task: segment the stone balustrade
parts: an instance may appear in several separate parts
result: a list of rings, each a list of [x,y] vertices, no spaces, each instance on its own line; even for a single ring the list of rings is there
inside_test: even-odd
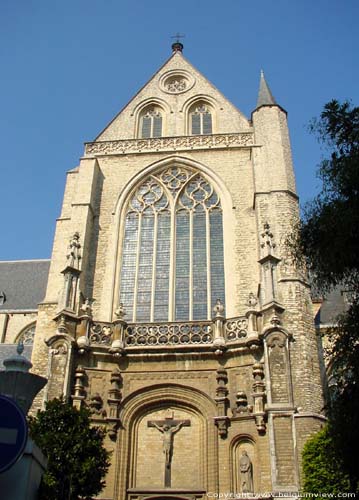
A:
[[[123,330],[123,347],[126,349],[135,349],[146,347],[156,348],[191,346],[208,346],[212,345],[215,339],[215,327],[213,321],[190,321],[188,322],[148,323],[125,323]],[[246,342],[248,335],[248,320],[245,316],[223,320],[225,336],[224,341],[229,345]],[[110,347],[114,339],[115,324],[111,323],[92,321],[89,326],[89,346],[97,346]]]

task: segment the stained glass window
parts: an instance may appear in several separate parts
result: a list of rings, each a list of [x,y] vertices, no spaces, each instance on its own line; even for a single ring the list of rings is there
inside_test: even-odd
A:
[[[190,114],[190,127],[192,135],[205,135],[212,134],[212,116],[210,111],[208,107],[204,104],[200,104],[191,109]]]
[[[153,138],[162,136],[162,117],[161,113],[159,109],[154,107],[146,109],[140,118],[140,138]]]
[[[173,166],[147,178],[132,194],[126,208],[122,248],[122,257],[119,301],[124,304],[128,320],[134,322],[205,320],[211,317],[213,305],[219,297],[224,303],[225,296],[222,211],[220,200],[212,185],[200,174],[189,169],[178,166]]]
[[[16,341],[16,344],[20,342],[26,345],[33,345],[35,333],[36,325],[35,323],[25,328],[18,337]]]

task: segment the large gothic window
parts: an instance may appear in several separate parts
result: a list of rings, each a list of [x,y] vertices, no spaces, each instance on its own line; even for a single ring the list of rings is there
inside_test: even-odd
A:
[[[198,103],[190,109],[190,129],[192,135],[203,135],[212,134],[212,116],[211,111],[207,104],[203,103]]]
[[[214,188],[202,175],[187,168],[173,166],[149,177],[140,185],[132,195],[126,207],[122,253],[120,288],[120,300],[124,305],[129,321],[163,321],[202,320],[211,318],[211,309],[219,297],[224,302],[224,272],[222,210],[220,200]]]
[[[141,138],[153,138],[162,136],[162,116],[161,111],[159,108],[151,106],[152,107],[146,108],[140,117],[140,134],[139,134]]]

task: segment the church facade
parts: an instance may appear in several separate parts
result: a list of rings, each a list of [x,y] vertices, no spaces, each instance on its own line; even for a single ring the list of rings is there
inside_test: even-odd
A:
[[[285,110],[276,103],[262,74],[258,102],[250,121],[183,57],[181,43],[174,43],[172,56],[94,141],[86,144],[79,166],[68,172],[62,211],[57,223],[45,298],[39,306],[32,356],[33,371],[49,377],[49,382],[34,404],[40,408],[45,401],[64,394],[75,406],[88,405],[93,409],[93,423],[107,428],[106,445],[111,452],[111,464],[101,500],[202,500],[223,494],[264,495],[270,492],[294,493],[300,489],[300,455],[305,440],[322,425],[322,392],[318,353],[309,288],[304,275],[294,266],[284,240],[298,217],[298,205]]]

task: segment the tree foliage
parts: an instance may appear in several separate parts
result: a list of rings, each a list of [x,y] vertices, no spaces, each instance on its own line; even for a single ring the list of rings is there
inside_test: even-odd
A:
[[[329,156],[320,163],[318,174],[322,182],[322,190],[316,198],[306,205],[303,219],[300,225],[295,247],[298,254],[304,257],[314,284],[320,290],[325,292],[339,285],[351,299],[348,311],[340,316],[335,327],[326,332],[330,340],[328,352],[331,365],[331,376],[335,382],[328,411],[330,425],[327,431],[326,438],[330,435],[337,459],[348,474],[351,491],[357,491],[359,487],[359,469],[352,454],[359,446],[359,252],[358,244],[359,240],[359,108],[351,106],[349,102],[340,103],[334,100],[325,105],[320,117],[311,123],[311,131],[317,134]]]
[[[348,102],[341,104],[335,100],[326,104],[319,120],[313,120],[311,124],[311,130],[318,135],[319,139],[328,151],[330,157],[323,160],[319,167],[318,175],[322,183],[322,189],[319,195],[311,202],[306,205],[300,233],[302,250],[306,258],[310,270],[321,288],[327,289],[333,286],[344,283],[350,286],[358,286],[359,258],[358,246],[359,222],[359,107],[352,108]]]
[[[349,492],[350,486],[348,475],[343,470],[342,463],[338,459],[335,446],[330,432],[328,426],[326,426],[310,439],[306,443],[303,450],[303,470],[305,478],[303,488],[303,492],[308,493],[326,494],[330,493],[336,495],[343,492]]]
[[[45,404],[47,409],[38,412],[37,416],[29,418],[30,435],[48,458],[48,467],[43,477],[39,500],[77,500],[81,498],[87,499],[99,493],[104,485],[104,478],[109,466],[109,454],[103,446],[104,433],[100,428],[90,426],[90,411],[85,408],[79,410],[67,404],[61,399],[55,399]]]

